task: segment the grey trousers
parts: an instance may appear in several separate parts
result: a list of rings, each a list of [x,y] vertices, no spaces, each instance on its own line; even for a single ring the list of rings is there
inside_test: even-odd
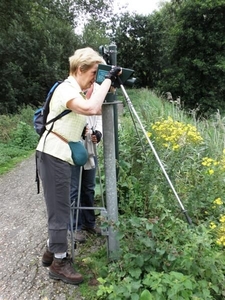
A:
[[[50,155],[37,151],[37,159],[38,171],[42,182],[42,186],[44,191],[44,196],[47,209],[48,221],[49,251],[53,253],[62,253],[67,251],[68,247],[67,236],[68,224],[68,220],[70,220],[70,194],[71,172],[71,166],[70,164]]]

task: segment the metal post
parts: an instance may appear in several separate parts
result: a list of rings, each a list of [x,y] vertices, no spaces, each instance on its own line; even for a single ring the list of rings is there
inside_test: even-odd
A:
[[[110,260],[118,259],[119,242],[116,238],[116,233],[114,225],[118,220],[118,212],[117,189],[116,167],[115,146],[114,119],[114,110],[113,106],[117,104],[116,102],[105,102],[102,107],[103,134],[103,150],[104,158],[105,180],[106,198],[106,202],[108,221],[109,226],[108,231],[108,255]]]
[[[115,142],[115,156],[118,162],[119,158],[119,151],[118,134],[118,109],[117,105],[115,105],[113,106],[114,112],[114,124],[115,136],[114,134]],[[109,48],[110,64],[116,66],[117,64],[117,47],[115,43],[113,42],[109,45],[108,50]],[[117,99],[117,95],[115,90],[115,95],[114,97],[116,101]],[[118,177],[118,167],[117,169],[117,179]]]

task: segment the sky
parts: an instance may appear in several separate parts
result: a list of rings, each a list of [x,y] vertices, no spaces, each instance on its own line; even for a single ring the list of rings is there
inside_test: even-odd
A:
[[[127,10],[130,12],[135,12],[141,14],[147,15],[152,13],[153,11],[158,9],[161,2],[167,2],[170,0],[115,0],[115,11],[119,9],[117,8],[126,5],[127,5]]]
[[[152,13],[155,10],[159,9],[160,5],[161,4],[165,2],[170,2],[170,0],[114,0],[114,12],[115,14],[118,10],[119,12],[119,7],[127,6],[126,11],[133,12],[135,12],[139,14],[148,15]],[[81,22],[79,26],[77,27],[75,31],[77,34],[81,34],[83,27],[83,17]]]

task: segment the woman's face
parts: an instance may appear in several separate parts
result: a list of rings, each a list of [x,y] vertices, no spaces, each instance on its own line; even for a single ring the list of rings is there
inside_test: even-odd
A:
[[[95,82],[97,70],[98,68],[98,64],[93,65],[88,71],[84,72],[80,72],[79,74],[80,74],[78,81],[80,86],[82,90],[86,90],[90,88],[93,83]]]

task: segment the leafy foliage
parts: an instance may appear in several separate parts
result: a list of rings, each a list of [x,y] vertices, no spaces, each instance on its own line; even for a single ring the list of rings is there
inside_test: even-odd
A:
[[[34,110],[30,107],[24,107],[20,109],[19,114],[11,115],[1,115],[0,120],[0,153],[1,151],[0,160],[0,175],[6,172],[14,166],[18,162],[33,153],[38,141],[38,136],[35,131],[33,127],[32,121]]]
[[[148,290],[153,299],[189,299],[194,296],[197,299],[220,299],[223,288],[224,277],[221,265],[224,258],[223,254],[218,254],[204,227],[188,228],[187,225],[171,216],[171,212],[164,209],[159,218],[143,218],[133,217],[122,221],[119,226],[119,237],[121,249],[120,260],[109,265],[109,272],[107,278],[99,278],[100,284],[98,292],[98,299],[139,299],[139,297],[144,291]]]
[[[202,113],[206,110],[209,114],[219,109],[224,111],[224,105],[222,100],[224,97],[223,79],[225,70],[224,66],[224,56],[225,44],[223,39],[225,6],[223,1],[189,1],[184,1],[182,6],[176,12],[176,17],[177,23],[171,28],[176,36],[175,44],[171,44],[171,67],[167,69],[162,79],[164,88],[169,88],[172,93],[185,99],[185,104],[192,108],[196,108],[196,103],[200,104]],[[176,77],[177,86],[171,79]]]
[[[0,114],[17,113],[21,105],[26,105],[41,106],[48,91],[54,82],[58,80],[63,79],[68,76],[68,57],[73,54],[74,50],[82,45],[79,36],[75,35],[74,28],[77,24],[78,16],[81,9],[74,5],[74,1],[58,1],[40,0],[33,2],[26,0],[17,0],[9,5],[8,1],[1,1],[0,8],[0,14],[3,16],[0,23],[2,29],[0,35],[0,54],[1,58],[0,67],[0,101],[1,105]],[[94,1],[91,6],[92,7],[91,16],[97,9],[104,11],[105,7],[109,5],[108,1],[100,6]],[[82,8],[88,9],[87,2]],[[103,38],[103,33],[97,42]]]
[[[125,108],[119,132],[120,142],[120,151],[118,189],[120,214],[118,223],[115,227],[120,246],[120,253],[118,261],[112,262],[108,267],[108,275],[99,277],[98,299],[160,299],[220,299],[224,297],[224,253],[223,249],[224,241],[224,206],[223,202],[224,188],[222,183],[224,176],[224,160],[221,156],[220,138],[224,141],[224,137],[220,136],[217,143],[213,142],[218,148],[214,153],[218,153],[218,160],[204,159],[206,153],[210,153],[210,140],[206,138],[205,122],[197,123],[172,104],[155,99],[153,94],[147,90],[141,90],[132,99],[136,109],[141,114],[145,127],[157,129],[155,133],[159,140],[154,135],[150,136],[158,154],[184,205],[192,221],[191,226],[187,223],[173,194],[160,169],[157,161],[142,137],[140,131],[137,126],[140,138],[135,135],[133,126]],[[176,133],[187,132],[185,128],[189,128],[187,137],[181,148],[173,147],[177,142]],[[164,144],[163,137],[167,137],[171,143],[171,148]],[[214,126],[213,122],[208,124],[208,131],[210,126]],[[209,169],[213,169],[215,173],[210,174]],[[168,134],[164,134],[166,125]],[[172,118],[176,121],[171,123]]]
[[[118,64],[124,67],[134,69],[136,79],[135,86],[154,89],[159,96],[163,96],[168,92],[172,93],[174,100],[181,98],[183,108],[188,111],[198,108],[197,117],[208,117],[217,110],[224,111],[224,86],[223,82],[224,74],[224,17],[225,7],[223,0],[209,1],[197,1],[193,0],[181,1],[175,0],[162,4],[161,9],[147,16],[125,13],[114,15],[112,9],[113,1],[100,1],[66,0],[60,1],[40,0],[33,2],[26,0],[18,0],[9,3],[5,0],[0,2],[0,24],[1,28],[0,37],[0,74],[1,78],[0,91],[0,114],[17,113],[21,104],[37,106],[41,106],[47,92],[55,81],[66,77],[68,73],[68,58],[76,48],[90,46],[98,51],[99,46],[115,42],[118,50]],[[79,27],[82,34],[75,34]]]
[[[172,93],[174,100],[181,96],[185,110],[199,108],[198,116],[208,117],[218,109],[224,112],[224,86],[223,82],[224,74],[224,40],[223,36],[224,28],[224,18],[225,8],[224,1],[219,0],[215,1],[199,1],[190,0],[186,1],[171,1],[171,3],[165,3],[160,10],[148,16],[127,13],[122,15],[120,20],[113,19],[114,29],[112,35],[118,46],[119,63],[124,66],[135,70],[135,76],[137,77],[136,86],[147,87],[156,91],[158,95],[163,95],[168,92]]]
[[[113,37],[116,42],[118,49],[118,64],[128,68],[134,69],[138,80],[137,79],[136,85],[139,86],[152,88],[155,86],[155,82],[159,69],[158,63],[159,49],[157,49],[157,38],[155,35],[155,27],[152,18],[139,15],[130,15],[128,12],[122,15],[118,25],[115,30],[114,37]],[[115,18],[114,22],[118,22]]]

